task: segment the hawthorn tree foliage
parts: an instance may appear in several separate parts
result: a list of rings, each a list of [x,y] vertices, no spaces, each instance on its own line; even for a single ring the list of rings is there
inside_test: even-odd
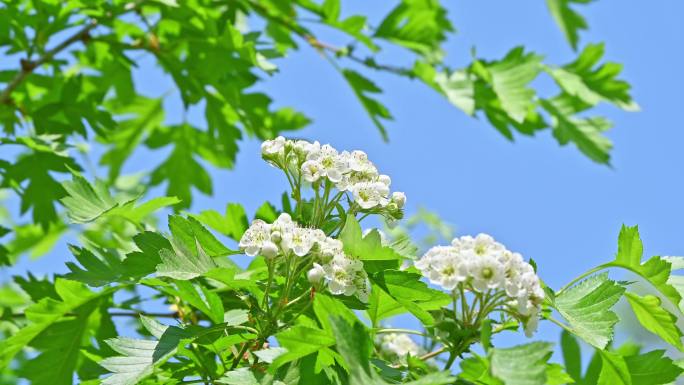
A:
[[[293,108],[274,108],[270,96],[253,88],[273,75],[292,50],[314,49],[336,68],[383,139],[390,137],[391,112],[382,104],[382,88],[371,79],[380,71],[425,84],[470,116],[483,118],[508,139],[549,129],[561,145],[571,143],[593,162],[609,164],[611,143],[603,134],[612,124],[591,111],[603,101],[628,111],[637,109],[626,83],[618,78],[622,66],[603,59],[603,44],[579,44],[579,32],[588,26],[578,10],[587,0],[547,0],[547,7],[577,55],[571,63],[552,64],[520,45],[496,58],[481,58],[473,51],[471,63],[463,68],[450,68],[441,45],[455,33],[445,8],[437,0],[403,0],[389,5],[379,21],[347,12],[339,0],[312,1],[200,0],[88,1],[21,0],[0,2],[0,122],[0,186],[11,197],[0,219],[0,266],[11,267],[22,255],[41,256],[69,231],[78,236],[66,274],[47,277],[20,275],[0,286],[0,383],[69,384],[394,384],[666,384],[675,381],[683,369],[662,350],[645,351],[632,344],[612,346],[613,326],[620,320],[610,308],[624,296],[644,329],[681,351],[682,281],[673,271],[684,268],[680,257],[644,257],[637,227],[622,227],[615,257],[557,289],[546,286],[533,263],[485,235],[455,238],[450,245],[430,246],[423,256],[407,235],[387,235],[361,227],[368,216],[401,222],[406,194],[390,191],[390,178],[380,173],[362,151],[340,151],[328,145],[280,137],[309,124],[311,118]],[[239,203],[228,203],[224,212],[178,213],[191,207],[194,192],[213,193],[209,167],[231,169],[242,137],[263,139],[262,158],[282,171],[290,187],[278,204],[266,203],[249,216]],[[532,337],[539,321],[559,325],[563,363],[549,362],[555,344],[539,341],[516,346],[492,346],[493,334],[522,332]],[[174,88],[144,95],[132,79],[142,58],[152,58],[158,70],[173,79]],[[122,168],[136,153],[168,147],[168,156],[142,176],[122,175]],[[177,97],[185,110],[202,109],[204,121],[168,123],[163,104]],[[651,284],[654,293],[635,293],[629,282],[611,280],[608,271],[625,269]],[[386,327],[388,320],[404,313],[417,319],[420,330]],[[531,83],[540,76],[549,76],[556,84],[555,96],[542,97]],[[388,62],[382,51],[390,46],[404,49],[402,63]],[[578,341],[595,348],[588,366],[583,364]],[[148,188],[164,185],[168,196],[145,198]],[[321,29],[336,30],[338,42],[319,39]],[[167,227],[158,225],[159,211],[172,208]],[[94,167],[107,171],[104,181],[86,177]],[[252,257],[246,267],[233,261],[236,253]],[[150,302],[170,308],[167,312],[147,312]]]

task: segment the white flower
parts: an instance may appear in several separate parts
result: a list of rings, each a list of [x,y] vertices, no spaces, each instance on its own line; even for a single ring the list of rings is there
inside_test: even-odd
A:
[[[298,153],[305,158],[311,153],[317,153],[320,149],[320,144],[317,140],[312,143],[305,140],[297,140],[293,145],[294,150]]]
[[[403,208],[406,202],[406,195],[402,192],[393,192],[391,196],[391,201],[396,204],[396,205],[399,209]]]
[[[351,189],[355,202],[365,209],[370,209],[378,206],[385,207],[389,201],[387,198],[389,191],[388,187],[383,183],[379,182],[363,182],[353,185]]]
[[[308,160],[303,163],[301,167],[302,177],[308,182],[313,183],[317,181],[324,175],[323,170],[320,163],[316,160]]]
[[[391,178],[387,175],[382,174],[384,175],[378,175],[378,180],[379,182],[384,184],[388,187],[390,186],[391,182]]]
[[[286,139],[282,136],[278,136],[278,137],[272,140],[268,140],[263,142],[261,146],[261,151],[263,156],[272,156],[278,154],[282,155],[284,152],[284,148],[286,143]]]
[[[323,265],[326,280],[328,284],[328,288],[331,293],[335,295],[342,294],[348,296],[357,294],[362,301],[367,301],[367,296],[369,291],[369,287],[366,274],[363,268],[363,263],[358,260],[349,258],[343,254],[338,254],[332,258],[330,262]]]
[[[343,253],[343,243],[339,240],[328,237],[324,237],[326,238],[321,242],[319,242],[320,250],[321,255],[327,258],[331,258],[336,255]]]
[[[322,266],[317,263],[314,263],[312,268],[307,272],[307,278],[309,282],[313,284],[317,284],[321,282],[325,276],[325,272]]]
[[[333,147],[328,144],[321,146],[320,151],[310,153],[307,157],[307,161],[316,161],[320,168],[320,172],[322,176],[326,176],[331,182],[336,183],[342,180],[343,174],[349,170],[347,163],[344,159],[340,157],[337,151]]]
[[[504,281],[504,268],[502,263],[498,259],[493,256],[485,254],[473,261],[470,265],[470,272],[473,279],[472,284],[475,290],[482,292],[491,289],[495,289],[501,286]]]
[[[380,341],[380,346],[383,351],[390,356],[397,357],[400,362],[405,362],[408,355],[414,356],[418,356],[421,350],[417,344],[406,334],[394,333],[388,333],[381,336]]]
[[[538,327],[539,322],[538,309],[535,308],[535,312],[534,310],[530,315],[530,316],[524,324],[524,332],[526,336],[526,337],[531,338],[536,331]]]
[[[281,213],[275,221],[271,225],[271,229],[272,233],[277,231],[281,233],[281,235],[292,231],[296,226],[295,222],[292,220],[291,216],[287,213]]]
[[[496,241],[489,235],[481,233],[474,238],[469,236],[462,237],[453,240],[452,245],[460,247],[463,252],[471,252],[478,256],[489,255],[497,255],[505,250],[505,247]]]
[[[316,240],[314,233],[309,229],[296,227],[291,232],[283,234],[282,243],[283,249],[286,251],[291,251],[296,255],[302,257],[308,254],[313,246]]]
[[[275,246],[271,240],[271,229],[270,225],[261,220],[255,220],[242,236],[239,243],[239,247],[244,250],[246,255],[251,256],[256,256],[261,252],[262,248],[266,247],[269,254],[272,250],[272,245]]]
[[[455,248],[447,246],[437,246],[430,249],[420,260],[416,262],[415,266],[423,272],[433,284],[437,284],[448,290],[453,290],[460,282],[464,282],[468,276],[468,266],[465,260],[460,256]]]

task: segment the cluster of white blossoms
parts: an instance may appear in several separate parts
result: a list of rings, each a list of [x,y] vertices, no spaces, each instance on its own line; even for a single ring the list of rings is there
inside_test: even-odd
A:
[[[390,193],[391,180],[389,176],[380,174],[375,166],[368,158],[365,152],[357,150],[350,152],[346,151],[338,152],[335,148],[328,144],[321,145],[318,141],[312,143],[304,140],[288,140],[280,136],[275,139],[263,142],[261,148],[263,158],[277,167],[290,170],[295,169],[307,182],[316,183],[322,180],[327,180],[333,183],[338,190],[351,193],[356,203],[363,209],[384,208],[389,206],[395,210],[402,209],[406,201],[406,195],[401,192]]]
[[[294,256],[301,258],[310,258],[313,264],[307,275],[308,280],[315,284],[327,284],[329,291],[335,295],[357,296],[362,302],[367,302],[370,291],[370,284],[362,262],[347,256],[343,250],[343,245],[341,241],[326,236],[322,230],[301,227],[286,213],[282,213],[271,225],[258,219],[253,222],[240,239],[239,246],[247,256],[260,255],[268,259],[279,257]]]
[[[415,341],[405,334],[399,333],[385,333],[387,334],[382,334],[378,337],[377,342],[382,352],[387,356],[398,359],[398,361],[405,364],[408,355],[415,357],[421,354],[421,348],[417,345]]]
[[[460,283],[464,283],[466,289],[473,290],[481,293],[489,290],[496,291],[504,291],[509,300],[507,306],[513,307],[516,311],[525,321],[525,333],[529,336],[536,330],[538,322],[538,316],[544,295],[539,279],[534,269],[529,263],[525,262],[520,254],[508,250],[490,236],[485,234],[480,234],[475,237],[465,236],[454,239],[450,246],[435,246],[414,264],[432,283],[438,285],[447,290],[454,290]]]

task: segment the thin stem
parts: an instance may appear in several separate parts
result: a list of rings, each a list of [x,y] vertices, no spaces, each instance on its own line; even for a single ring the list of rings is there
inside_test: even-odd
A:
[[[551,316],[550,316],[543,317],[552,322],[569,332],[574,334],[574,331],[568,326],[556,319]]]
[[[428,335],[422,332],[415,330],[410,329],[392,328],[384,328],[382,329],[378,329],[374,331],[376,334],[391,333],[397,333],[410,334],[417,335],[425,337],[428,337]]]
[[[242,360],[245,354],[249,348],[249,342],[251,341],[246,341],[243,345],[242,347],[233,361],[231,365],[230,370],[234,370],[239,364]]]
[[[52,60],[54,56],[74,43],[86,39],[89,34],[89,32],[97,26],[97,20],[92,20],[87,23],[87,25],[55,47],[47,51],[39,58],[35,61],[22,61],[21,69],[7,85],[0,95],[0,104],[5,104],[9,102],[11,93],[38,67],[47,62]]]
[[[559,295],[566,290],[574,285],[574,284],[587,277],[610,266],[604,265],[600,265],[589,270],[572,280],[557,291],[556,294]]]
[[[429,353],[423,355],[419,357],[419,359],[424,361],[439,355],[447,351],[448,348],[445,346],[441,347],[441,348]]]
[[[274,271],[274,263],[272,259],[267,261],[268,271],[268,277],[267,284],[265,290],[264,297],[262,303],[262,307],[266,308],[267,309],[267,313],[270,313],[269,298],[269,292],[273,281]]]

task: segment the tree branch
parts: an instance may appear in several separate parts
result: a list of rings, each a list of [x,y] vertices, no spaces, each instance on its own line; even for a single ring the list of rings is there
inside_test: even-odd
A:
[[[179,314],[176,312],[172,313],[150,312],[109,312],[108,314],[112,317],[132,317],[137,318],[141,316],[153,317],[162,318],[179,318]],[[16,313],[9,316],[12,318],[23,318],[27,317],[25,313]],[[64,316],[76,316],[76,313],[68,313]]]
[[[0,95],[0,104],[9,104],[11,100],[11,93],[38,67],[50,61],[59,53],[74,43],[80,41],[84,41],[88,39],[90,31],[97,26],[97,20],[91,20],[82,28],[74,34],[55,47],[45,52],[41,57],[34,61],[23,59],[20,61],[21,65],[21,69],[11,81],[7,85]]]

